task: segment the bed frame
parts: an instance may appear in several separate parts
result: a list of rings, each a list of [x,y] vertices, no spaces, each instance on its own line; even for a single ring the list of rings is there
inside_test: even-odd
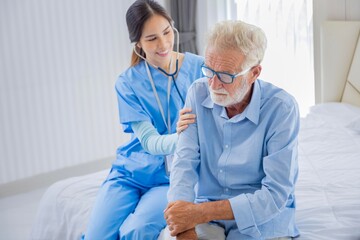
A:
[[[320,42],[320,64],[321,78],[317,79],[319,88],[316,92],[317,96],[319,96],[320,102],[344,102],[359,106],[360,106],[360,21],[326,21],[321,25]]]

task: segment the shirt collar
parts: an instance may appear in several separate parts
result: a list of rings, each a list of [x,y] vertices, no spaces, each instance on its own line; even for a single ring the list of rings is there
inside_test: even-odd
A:
[[[246,117],[247,118],[255,124],[258,124],[259,120],[260,111],[261,93],[259,82],[260,81],[256,80],[253,85],[253,91],[251,99],[249,104],[244,111],[244,112],[236,116],[235,117],[234,121],[239,121],[245,118]],[[210,93],[208,95],[202,103],[203,106],[207,108],[211,108],[218,107],[222,108],[221,113],[225,113],[226,112],[224,107],[221,107],[217,105],[211,100]]]

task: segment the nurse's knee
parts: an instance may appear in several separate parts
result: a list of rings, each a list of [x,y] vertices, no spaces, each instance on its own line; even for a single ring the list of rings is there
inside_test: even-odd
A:
[[[131,221],[127,221],[130,219],[125,220],[123,224],[121,226],[119,230],[119,232],[120,240],[141,239],[157,239],[161,230],[166,226],[159,222],[150,222],[145,220],[147,219],[136,219],[136,220],[132,218]]]

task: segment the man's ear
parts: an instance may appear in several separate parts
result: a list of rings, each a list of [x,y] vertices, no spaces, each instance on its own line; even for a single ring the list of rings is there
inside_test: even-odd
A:
[[[254,67],[253,68],[250,72],[251,75],[250,76],[249,81],[250,79],[250,84],[252,84],[257,79],[260,74],[262,70],[262,66],[260,65],[258,65]]]

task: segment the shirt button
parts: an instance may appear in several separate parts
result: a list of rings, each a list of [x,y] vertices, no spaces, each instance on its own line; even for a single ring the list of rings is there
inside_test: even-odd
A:
[[[230,190],[227,188],[225,188],[225,192],[228,192]]]
[[[225,145],[225,148],[228,148],[228,145]]]
[[[223,173],[223,170],[221,168],[220,173]]]

